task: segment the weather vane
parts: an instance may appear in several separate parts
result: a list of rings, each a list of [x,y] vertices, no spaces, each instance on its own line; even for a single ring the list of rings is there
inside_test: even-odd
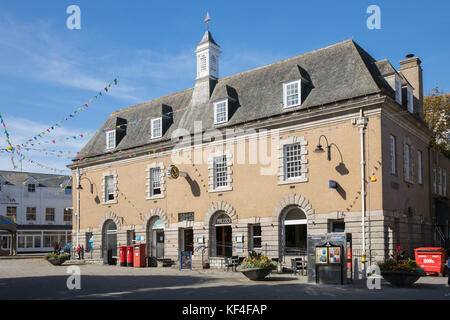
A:
[[[209,21],[211,20],[208,10],[204,21],[206,23],[206,27],[208,31],[209,29]]]

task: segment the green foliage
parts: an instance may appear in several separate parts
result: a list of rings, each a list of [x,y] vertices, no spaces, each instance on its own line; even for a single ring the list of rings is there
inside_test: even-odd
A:
[[[400,246],[396,249],[396,254],[392,256],[392,258],[387,259],[382,262],[378,263],[378,265],[381,271],[403,271],[407,272],[418,273],[421,275],[426,275],[425,271],[418,265],[416,263],[412,258],[406,257],[405,252],[406,251],[402,251]]]
[[[424,119],[428,126],[433,132],[433,139],[430,144],[448,157],[450,157],[450,144],[448,137],[450,134],[450,94],[446,94],[436,86],[430,95],[424,97]]]
[[[64,260],[69,260],[70,258],[70,254],[66,253],[59,254],[57,253],[48,253],[46,257],[47,260],[59,260],[57,259]]]
[[[267,268],[276,269],[276,264],[270,260],[266,255],[265,257],[262,253],[258,253],[254,251],[250,251],[252,252],[249,252],[249,256],[243,260],[242,265],[241,263],[240,268],[244,269],[257,268]]]

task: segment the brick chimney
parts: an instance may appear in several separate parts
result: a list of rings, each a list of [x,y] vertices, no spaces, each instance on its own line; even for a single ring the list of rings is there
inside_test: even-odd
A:
[[[423,120],[423,71],[421,67],[421,60],[417,57],[409,57],[413,55],[408,55],[406,60],[400,61],[401,67],[399,71],[408,81],[413,87],[414,105],[414,110]]]

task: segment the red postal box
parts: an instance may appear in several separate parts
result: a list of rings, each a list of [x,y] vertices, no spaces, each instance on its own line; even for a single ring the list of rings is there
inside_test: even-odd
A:
[[[444,248],[432,247],[424,247],[420,248],[415,248],[415,256],[416,262],[420,267],[424,269],[427,274],[437,274],[441,276],[444,274],[446,259],[446,253]]]
[[[126,266],[127,264],[127,246],[121,246],[119,247],[120,259],[120,266]]]
[[[129,267],[133,267],[134,256],[133,258],[134,254],[133,253],[133,247],[132,245],[130,246],[126,246],[127,250],[127,257],[126,262],[127,260],[127,266]]]
[[[138,244],[134,246],[134,267],[146,267],[146,255],[145,251],[146,245],[144,244]]]

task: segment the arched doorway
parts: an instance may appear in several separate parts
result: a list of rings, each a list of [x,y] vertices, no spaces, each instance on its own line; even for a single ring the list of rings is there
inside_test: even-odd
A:
[[[232,257],[232,219],[224,212],[217,212],[211,219],[210,228],[211,232],[210,243],[211,252],[211,256],[226,257]]]
[[[109,220],[105,221],[102,232],[102,249],[103,260],[105,264],[113,264],[112,258],[117,258],[117,225],[113,220],[109,219]]]
[[[164,233],[165,225],[163,220],[159,216],[155,216],[148,220],[146,230],[147,228],[147,254],[150,260],[160,259],[164,259],[164,243],[165,237]]]
[[[296,255],[305,254],[307,247],[307,219],[306,215],[302,209],[297,206],[289,206],[283,210],[280,218],[281,236],[281,243],[283,250],[283,255]]]

